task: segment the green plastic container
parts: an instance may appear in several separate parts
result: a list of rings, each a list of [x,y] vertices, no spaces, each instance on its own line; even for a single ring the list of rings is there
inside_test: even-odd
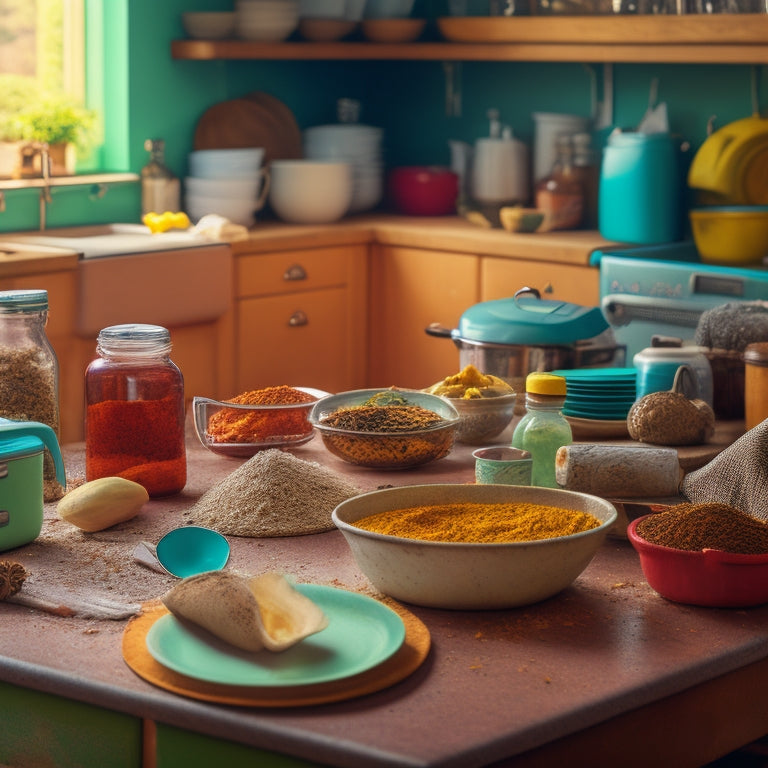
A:
[[[46,425],[36,422],[16,422],[0,418],[0,552],[24,545],[36,539],[41,532],[43,520],[43,451],[47,447],[53,457],[59,484],[66,487],[66,477],[58,442],[52,429]]]

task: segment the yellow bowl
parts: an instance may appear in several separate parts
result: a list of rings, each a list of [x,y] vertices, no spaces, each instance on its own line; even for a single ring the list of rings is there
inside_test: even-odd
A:
[[[717,264],[743,265],[760,264],[768,254],[768,206],[743,206],[741,207],[722,207],[704,208],[690,211],[690,219],[694,241],[702,262]]]

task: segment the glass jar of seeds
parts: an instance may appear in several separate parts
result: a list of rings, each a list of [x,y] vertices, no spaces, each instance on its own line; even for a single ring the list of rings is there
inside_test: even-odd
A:
[[[0,291],[0,416],[14,421],[39,422],[51,427],[58,438],[60,433],[59,391],[59,371],[58,360],[45,331],[48,317],[48,292],[42,289]],[[57,482],[54,461],[46,449],[44,457],[44,501],[54,501],[62,497],[64,488]]]

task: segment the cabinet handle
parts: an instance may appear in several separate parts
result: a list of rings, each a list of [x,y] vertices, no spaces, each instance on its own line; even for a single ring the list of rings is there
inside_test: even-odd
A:
[[[303,326],[308,324],[308,318],[305,312],[301,310],[298,310],[289,317],[288,324],[291,327],[296,327]]]
[[[284,281],[301,281],[307,279],[307,274],[304,268],[299,264],[294,264],[285,270],[283,277]]]

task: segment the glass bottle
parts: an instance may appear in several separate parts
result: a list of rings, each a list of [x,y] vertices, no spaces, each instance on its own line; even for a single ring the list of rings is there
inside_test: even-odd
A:
[[[142,215],[152,212],[163,213],[167,211],[174,212],[180,211],[180,187],[179,180],[166,166],[164,157],[165,145],[163,139],[146,139],[144,149],[150,153],[150,158],[147,164],[141,169],[141,181]]]
[[[595,230],[598,226],[598,197],[600,172],[598,154],[592,147],[592,139],[588,132],[573,134],[573,156],[574,176],[581,183],[584,197],[582,225],[585,229]]]
[[[59,363],[46,333],[49,306],[47,290],[6,290],[0,292],[0,416],[11,420],[40,422],[50,427],[58,438],[60,434],[59,381]],[[44,501],[53,501],[63,497],[64,488],[57,481],[54,460],[46,448],[43,465]]]
[[[544,219],[538,231],[578,229],[582,224],[584,205],[584,190],[575,173],[573,162],[573,144],[571,135],[560,135],[556,143],[557,154],[551,173],[536,185],[535,196],[536,207],[544,213]]]
[[[141,324],[125,324],[105,328],[100,331],[97,343],[98,358],[91,362],[85,373],[86,415],[85,420],[86,476],[88,481],[107,476],[120,476],[143,485],[151,497],[169,495],[181,491],[186,483],[186,468],[184,396],[183,375],[170,358],[171,343],[169,331],[161,326]]]
[[[514,430],[511,446],[530,452],[533,459],[531,485],[555,488],[559,487],[555,478],[555,459],[557,451],[561,446],[571,444],[573,439],[570,425],[561,412],[566,398],[566,381],[564,377],[546,373],[530,373],[526,379],[526,412]]]

